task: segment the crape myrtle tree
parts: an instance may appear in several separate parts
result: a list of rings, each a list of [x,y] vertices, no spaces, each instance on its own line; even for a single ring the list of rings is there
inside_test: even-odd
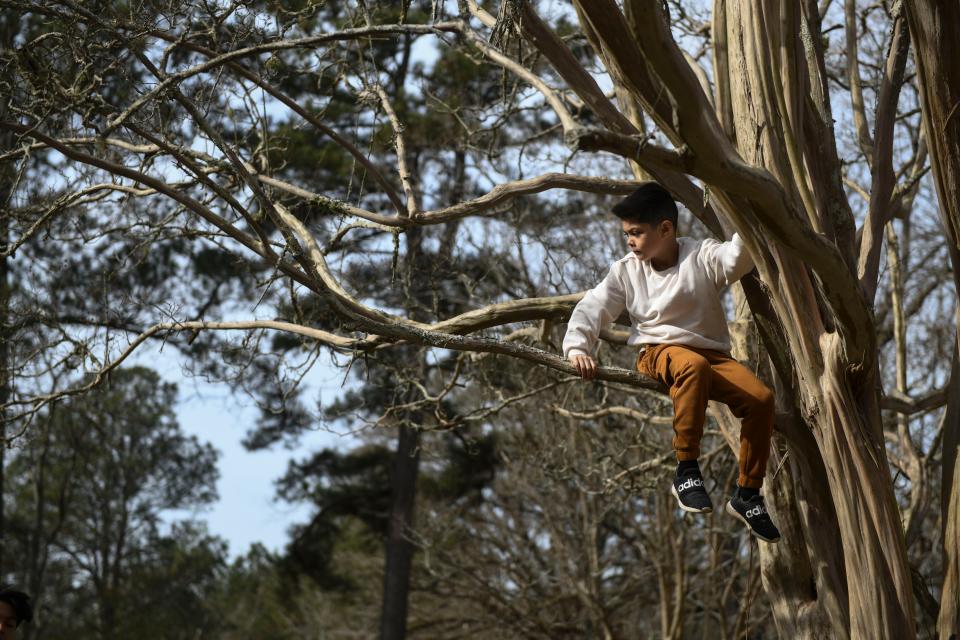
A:
[[[960,292],[960,205],[957,198],[957,189],[960,184],[960,122],[954,117],[956,105],[960,103],[960,62],[956,57],[957,37],[960,33],[960,8],[956,4],[922,1],[906,7],[918,78],[923,132],[927,140],[942,223],[956,292]],[[960,445],[960,395],[956,389],[960,384],[960,362],[956,345],[951,341],[952,366],[948,375],[950,390],[941,419],[942,455],[940,479],[940,509],[944,574],[937,628],[941,637],[956,634],[960,628],[960,466],[956,465]],[[960,315],[956,315],[955,326],[960,336]]]
[[[328,3],[322,13],[310,4],[266,17],[234,4],[133,5],[0,2],[0,6],[57,26],[45,35],[17,41],[1,125],[16,145],[4,158],[25,169],[47,157],[146,202],[170,202],[170,219],[157,225],[235,252],[247,264],[265,265],[273,275],[261,288],[286,287],[292,304],[278,319],[205,320],[176,316],[152,326],[98,368],[97,382],[143,340],[165,333],[278,330],[355,358],[413,352],[402,420],[413,425],[434,405],[451,377],[427,380],[423,347],[494,354],[506,366],[517,358],[567,375],[574,372],[553,350],[506,339],[517,323],[539,321],[546,335],[580,297],[555,285],[535,295],[467,299],[468,308],[423,305],[416,295],[403,295],[397,305],[364,294],[351,269],[369,251],[391,256],[398,275],[379,286],[400,288],[426,237],[501,219],[520,197],[545,191],[623,194],[636,184],[625,177],[658,179],[715,236],[742,235],[758,268],[743,281],[738,313],[758,337],[778,403],[777,428],[784,448],[767,493],[785,529],[781,544],[760,548],[763,582],[781,636],[910,637],[935,622],[943,638],[957,631],[956,468],[958,425],[956,322],[947,302],[917,336],[923,356],[910,350],[906,321],[929,312],[936,260],[947,252],[955,285],[959,220],[955,206],[960,119],[955,117],[960,19],[941,3],[728,2],[700,3],[593,0],[563,5],[507,0],[485,8],[467,0],[380,13],[375,6]],[[404,39],[423,40],[496,66],[522,95],[515,118],[537,112],[537,145],[570,148],[578,159],[606,153],[630,162],[622,177],[589,172],[605,165],[567,162],[563,155],[537,177],[510,175],[473,153],[470,171],[493,189],[481,195],[452,191],[437,199],[412,147],[396,67],[377,65],[376,48]],[[320,191],[282,174],[282,143],[266,134],[274,109],[349,159],[351,171]],[[330,98],[310,99],[289,82],[316,82],[331,75],[360,112],[378,114],[377,122],[357,117],[357,136],[325,118]],[[630,370],[602,368],[600,381],[664,391]],[[940,233],[931,233],[916,217],[937,205],[923,185],[928,166],[939,199]],[[18,395],[4,403],[7,413],[36,411],[48,399]],[[918,545],[942,560],[934,567],[910,567]],[[390,144],[357,146],[373,127],[387,130]],[[48,222],[38,217],[31,226],[13,221],[10,235],[33,235]],[[941,541],[913,540],[939,515]],[[103,89],[117,73],[135,89],[116,95]],[[507,121],[460,121],[462,129],[512,125]],[[311,323],[299,310],[307,300],[323,314]],[[909,372],[917,360],[927,369],[920,383]],[[455,148],[443,174],[455,174]],[[946,405],[939,422],[928,414]],[[733,426],[720,410],[717,423]]]

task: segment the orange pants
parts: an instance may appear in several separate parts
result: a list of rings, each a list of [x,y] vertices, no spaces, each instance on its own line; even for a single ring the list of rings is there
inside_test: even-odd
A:
[[[641,351],[636,364],[638,371],[668,386],[674,409],[674,433],[673,444],[678,460],[693,460],[699,457],[708,400],[715,400],[727,405],[735,416],[741,419],[738,485],[760,489],[768,459],[774,416],[774,396],[771,390],[746,367],[724,352],[673,344],[652,344]]]

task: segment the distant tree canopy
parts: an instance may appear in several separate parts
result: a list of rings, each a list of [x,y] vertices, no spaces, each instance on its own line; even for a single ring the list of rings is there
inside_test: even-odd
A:
[[[205,603],[194,595],[217,576],[215,571],[225,560],[225,548],[190,520],[166,529],[161,520],[165,511],[197,508],[216,500],[216,454],[212,447],[182,433],[173,414],[176,396],[175,386],[161,381],[155,372],[139,368],[123,368],[114,373],[109,383],[81,396],[60,401],[41,416],[5,469],[7,498],[6,543],[14,574],[39,605],[31,631],[39,637],[66,637],[91,629],[103,638],[168,637],[166,626],[203,628]]]

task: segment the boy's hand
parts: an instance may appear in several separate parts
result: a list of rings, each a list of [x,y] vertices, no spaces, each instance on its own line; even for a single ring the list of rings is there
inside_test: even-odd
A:
[[[597,376],[597,365],[594,359],[588,355],[578,354],[570,356],[570,361],[584,380],[591,380]]]

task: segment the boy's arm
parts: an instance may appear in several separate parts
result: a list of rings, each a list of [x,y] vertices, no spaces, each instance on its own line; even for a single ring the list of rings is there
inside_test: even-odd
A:
[[[566,333],[563,342],[564,357],[568,359],[581,355],[590,356],[601,329],[614,320],[624,311],[626,306],[623,285],[613,265],[601,283],[587,292],[574,309],[568,322]]]
[[[701,260],[714,282],[721,288],[728,286],[739,280],[753,269],[754,262],[738,233],[734,233],[732,240],[725,242],[721,242],[714,239],[707,239],[703,241],[700,252]]]

